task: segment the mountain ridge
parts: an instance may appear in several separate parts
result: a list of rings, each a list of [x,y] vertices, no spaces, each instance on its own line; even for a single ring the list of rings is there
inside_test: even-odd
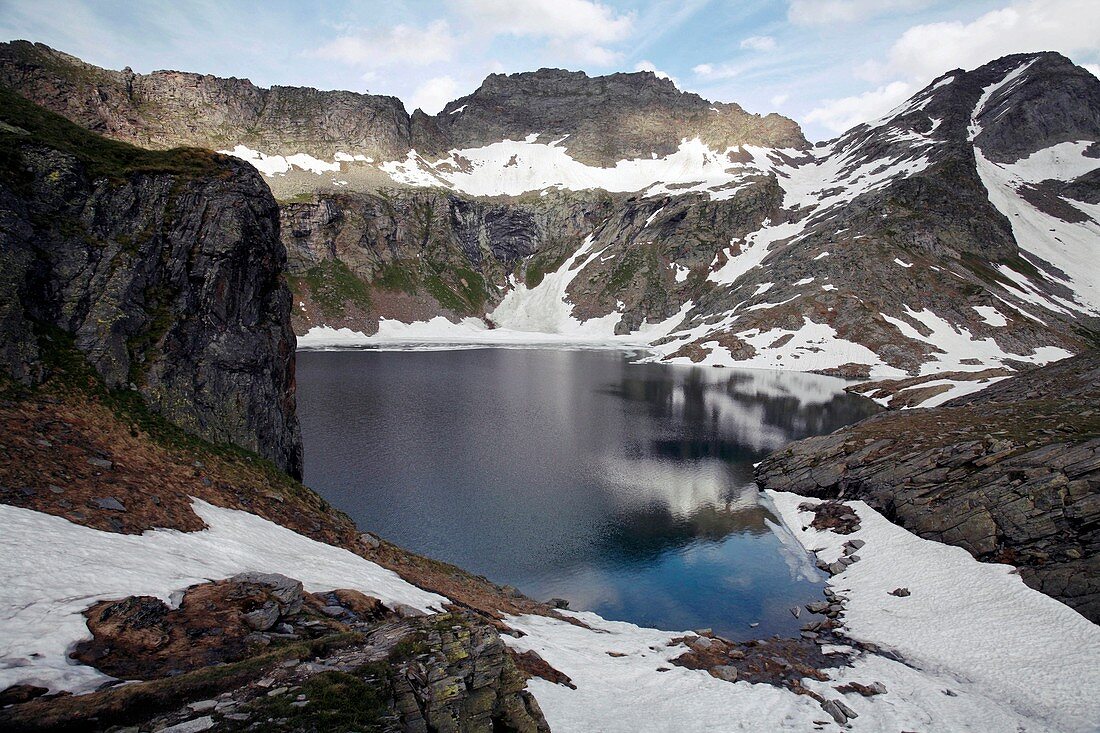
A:
[[[347,91],[277,85],[264,89],[244,79],[162,69],[145,74],[103,69],[41,44],[14,40],[0,45],[0,83],[20,89],[31,99],[94,130],[128,142],[156,148],[186,145],[214,148],[243,144],[273,156],[303,153],[329,160],[342,151],[378,159],[401,158],[411,147],[427,155],[440,155],[453,148],[476,147],[484,137],[455,117],[456,101],[434,116],[417,109],[409,113],[397,97]],[[692,113],[683,119],[642,121],[649,129],[660,128],[662,139],[644,151],[647,155],[667,150],[678,126],[697,124],[705,138],[728,144],[758,141],[806,145],[796,123],[773,113],[765,117],[749,114],[734,104],[711,103],[645,71],[589,77],[584,73],[542,68],[534,72],[490,75],[477,90],[463,98],[468,106],[487,96],[497,114],[508,97],[524,93],[527,80],[556,83],[558,97],[570,86],[573,100],[602,97],[602,107],[629,104],[645,119],[645,103],[660,101],[667,107],[688,109]],[[599,150],[592,133],[581,132],[586,145],[575,149],[578,159],[607,163],[619,160],[620,149]],[[528,124],[542,125],[545,120],[530,119],[512,104],[512,118],[495,128],[520,139],[534,131]],[[560,104],[556,110],[557,122],[572,130],[584,126],[583,114]],[[724,128],[700,117],[715,104],[734,122]],[[307,125],[279,124],[280,112],[304,118]],[[642,153],[641,137],[623,151]],[[754,119],[767,124],[762,132],[752,130]],[[273,134],[262,134],[265,124]],[[642,100],[627,92],[642,93]]]
[[[1100,284],[1088,263],[1099,237],[1096,151],[1100,137],[1100,81],[1058,53],[1005,56],[971,71],[950,70],[883,117],[810,148],[785,122],[769,132],[755,115],[746,118],[777,147],[750,143],[735,129],[740,107],[714,105],[644,72],[600,77],[554,69],[489,76],[478,90],[449,104],[440,115],[411,114],[430,139],[417,149],[400,132],[386,162],[330,144],[331,162],[306,155],[270,155],[229,138],[226,147],[258,167],[281,201],[282,233],[295,292],[294,325],[306,345],[381,340],[584,340],[647,346],[662,361],[822,371],[854,378],[898,379],[896,388],[874,385],[879,399],[909,405],[920,394],[939,401],[1003,377],[1002,371],[1068,356],[1095,342],[1100,312]],[[0,79],[27,78],[23,91],[59,103],[42,67],[9,60],[30,45],[9,44],[0,49]],[[699,137],[712,116],[730,122],[710,144]],[[431,140],[474,144],[432,158]],[[94,85],[70,78],[71,97],[86,99]],[[645,106],[651,126],[623,123]],[[278,137],[279,124],[262,134]]]

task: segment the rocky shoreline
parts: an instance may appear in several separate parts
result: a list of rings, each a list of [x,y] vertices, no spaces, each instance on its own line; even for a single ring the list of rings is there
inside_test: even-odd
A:
[[[962,547],[979,559],[1016,565],[1027,584],[1062,601],[1094,621],[1100,621],[1100,408],[1100,351],[1093,351],[1002,381],[978,393],[952,400],[940,407],[883,413],[829,435],[805,439],[773,454],[758,466],[756,476],[761,487],[816,497],[863,499],[900,525],[921,536]]]

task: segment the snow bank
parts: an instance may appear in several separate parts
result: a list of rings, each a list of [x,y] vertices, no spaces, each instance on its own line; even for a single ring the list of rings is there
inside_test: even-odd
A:
[[[706,192],[714,199],[730,198],[750,178],[770,170],[769,149],[743,145],[740,150],[751,158],[750,162],[731,161],[727,151],[713,150],[697,139],[682,140],[677,151],[665,157],[620,160],[610,167],[589,166],[572,158],[558,140],[547,143],[538,142],[538,135],[532,134],[521,140],[504,140],[481,147],[449,151],[449,156],[430,162],[411,149],[405,159],[381,163],[380,168],[397,182],[414,186],[445,186],[467,194],[483,196],[514,195],[551,188],[581,190],[598,188],[613,192],[645,191],[648,196],[690,192]]]
[[[341,168],[341,161],[366,160],[365,156],[354,156],[344,153],[336,153],[336,161],[330,162],[321,160],[304,153],[293,154],[288,156],[278,155],[268,155],[241,145],[237,145],[231,150],[221,150],[217,152],[236,157],[246,161],[263,173],[268,176],[284,174],[294,167],[320,175],[327,172],[339,172]]]
[[[668,647],[669,641],[679,634],[638,627],[628,623],[608,621],[590,613],[573,613],[576,617],[593,628],[586,629],[561,621],[533,615],[505,619],[510,626],[527,634],[521,638],[503,637],[508,645],[520,651],[534,650],[553,667],[569,676],[578,689],[574,690],[536,678],[528,683],[554,733],[636,733],[640,731],[806,731],[811,720],[824,716],[816,701],[773,686],[723,682],[702,671],[688,670],[668,662],[686,651],[684,646]],[[613,658],[608,652],[624,655]]]
[[[656,359],[672,363],[693,364],[689,357],[671,357],[681,346],[703,338],[702,346],[710,351],[701,362],[693,362],[702,366],[742,367],[753,369],[800,371],[807,372],[833,369],[848,363],[865,364],[869,366],[871,376],[879,378],[903,376],[905,372],[885,364],[877,354],[861,344],[840,337],[832,326],[805,318],[802,326],[795,330],[776,328],[763,331],[756,329],[737,331],[735,326],[738,316],[731,313],[719,322],[672,332],[673,340],[652,348],[657,355]],[[756,354],[746,359],[735,359],[728,349],[720,345],[716,340],[708,341],[705,337],[726,331],[756,348]],[[784,344],[782,338],[791,336]]]
[[[849,502],[860,517],[861,530],[849,536],[807,528],[811,516],[796,508],[806,499],[792,494],[767,491],[783,519],[806,549],[822,549],[818,556],[829,562],[838,558],[847,539],[863,539],[867,544],[857,552],[862,559],[831,579],[830,586],[847,597],[845,624],[849,636],[896,654],[921,675],[914,675],[864,655],[856,668],[864,679],[882,680],[890,691],[881,701],[895,708],[891,716],[901,712],[898,697],[910,706],[924,709],[925,718],[891,717],[892,727],[902,723],[916,730],[1026,730],[1096,731],[1100,714],[1100,628],[1060,602],[1027,587],[1010,566],[977,562],[964,549],[922,539],[891,523],[863,502]],[[864,711],[874,709],[880,698],[858,699],[850,695],[846,702],[861,715],[854,728],[864,727]],[[971,712],[953,710],[959,700],[942,694],[944,687],[970,698]],[[897,587],[908,587],[912,596],[900,598],[888,594]],[[877,678],[860,664],[873,664]]]
[[[196,499],[192,506],[209,528],[195,533],[156,528],[141,535],[126,535],[94,530],[45,513],[0,504],[0,659],[0,690],[18,682],[46,686],[52,690],[89,691],[110,678],[91,667],[70,663],[66,655],[76,641],[91,638],[81,611],[101,600],[148,594],[173,604],[173,595],[193,584],[223,579],[244,571],[276,572],[301,580],[309,592],[349,587],[377,597],[390,606],[399,602],[423,610],[441,607],[447,599],[409,584],[394,573],[343,549],[313,540],[247,512],[217,507]]]
[[[882,314],[883,318],[894,326],[905,338],[926,343],[935,348],[930,359],[921,365],[921,376],[947,371],[978,371],[992,367],[1005,366],[1005,361],[1021,361],[1040,365],[1070,357],[1071,353],[1059,347],[1047,346],[1036,347],[1031,354],[1017,354],[1004,351],[992,337],[975,338],[967,328],[953,325],[929,309],[916,311],[905,305],[905,317],[919,323],[929,331],[929,335],[923,335],[916,327],[906,320]],[[980,314],[986,322],[990,322],[989,314]]]

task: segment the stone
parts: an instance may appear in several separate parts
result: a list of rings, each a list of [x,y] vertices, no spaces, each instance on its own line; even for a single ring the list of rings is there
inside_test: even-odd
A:
[[[713,677],[729,682],[736,682],[738,678],[738,672],[737,668],[729,665],[720,665],[710,669],[709,672]]]
[[[848,719],[842,708],[840,706],[836,700],[827,700],[820,703],[823,710],[832,717],[835,722],[841,726],[845,725]]]
[[[122,512],[126,512],[126,507],[117,499],[113,497],[105,497],[101,498],[94,498],[90,501],[96,508],[106,510]]]
[[[215,709],[219,704],[217,700],[209,699],[210,700],[205,700],[193,702],[188,705],[189,709],[193,712],[204,712]]]
[[[286,615],[292,615],[300,611],[304,602],[304,591],[302,582],[280,574],[272,573],[247,572],[238,574],[229,579],[233,583],[249,583],[267,586],[272,594],[283,606],[282,613]]]
[[[280,609],[278,604],[274,602],[269,602],[256,609],[243,615],[243,619],[248,626],[255,631],[268,631],[275,625],[280,616]]]
[[[158,733],[198,733],[214,727],[215,722],[212,716],[204,716],[162,728]]]
[[[851,693],[856,693],[866,697],[883,694],[887,691],[885,686],[880,682],[874,682],[868,685],[857,682],[851,682],[846,684],[838,686],[835,689],[839,692],[846,694]]]
[[[796,619],[800,618],[801,612],[801,608],[796,606],[796,607],[789,608],[791,612]]]
[[[907,597],[911,595],[910,590],[909,592],[908,588],[901,587],[891,590],[889,594],[898,597]]]
[[[699,652],[705,652],[710,650],[713,645],[711,640],[706,637],[699,636],[694,638],[688,642],[688,646],[693,650]]]
[[[49,692],[48,688],[44,687],[27,684],[18,684],[7,687],[0,692],[0,707],[8,705],[22,703],[41,696]]]
[[[359,542],[370,549],[376,549],[380,547],[381,543],[377,536],[368,532],[364,532],[359,535]]]
[[[836,700],[835,702],[837,706],[845,716],[849,719],[854,719],[860,717],[851,708],[846,705],[846,703],[840,700]]]
[[[113,462],[109,460],[96,457],[87,458],[87,463],[94,466],[105,469],[109,469],[113,468]]]
[[[569,608],[569,601],[565,599],[561,598],[550,598],[547,602],[552,608],[565,610]]]
[[[352,589],[336,589],[330,593],[342,607],[353,614],[361,620],[375,620],[386,616],[389,612],[380,599]]]

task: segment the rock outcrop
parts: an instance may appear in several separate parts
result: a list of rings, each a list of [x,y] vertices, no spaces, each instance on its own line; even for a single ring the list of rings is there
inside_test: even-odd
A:
[[[327,92],[305,87],[258,88],[248,80],[174,71],[158,71],[148,74],[102,69],[44,45],[17,41],[0,45],[0,85],[14,88],[32,101],[110,138],[157,150],[186,145],[214,149],[243,145],[272,154],[307,153],[330,161],[336,152],[350,150],[384,159],[402,156],[410,147],[410,119],[401,101],[393,97],[338,91]]]
[[[221,581],[190,586],[175,610],[157,598],[138,596],[100,602],[85,611],[92,638],[77,645],[72,657],[131,683],[82,696],[42,696],[41,688],[7,690],[5,694],[23,704],[0,712],[0,723],[9,731],[67,730],[105,730],[119,724],[137,724],[143,729],[231,731],[262,723],[266,729],[287,732],[362,729],[401,733],[452,731],[456,733],[548,733],[548,726],[534,697],[525,688],[527,679],[495,628],[472,612],[427,614],[387,608],[377,599],[346,588],[307,595],[299,581],[276,574],[246,573]]]
[[[683,139],[698,138],[717,151],[740,145],[801,149],[809,146],[796,122],[774,113],[764,116],[748,113],[737,104],[711,103],[695,94],[679,91],[672,81],[649,72],[618,73],[592,78],[581,72],[545,68],[534,72],[489,75],[474,93],[448,103],[433,120],[449,147],[425,152],[442,152],[450,148],[478,147],[506,139],[519,140],[536,133],[544,143],[563,138],[562,144],[573,159],[592,165],[609,166],[620,160],[667,156],[676,150]]]
[[[1072,606],[1092,621],[1100,621],[1100,407],[1100,352],[1091,349],[1081,355],[1013,377],[976,394],[952,400],[941,407],[883,413],[831,434],[799,441],[771,455],[757,467],[757,480],[761,487],[818,497],[863,499],[892,520],[923,537],[963,547],[979,559],[1016,565],[1027,584]]]
[[[137,392],[148,407],[185,430],[217,443],[232,443],[262,455],[297,477],[301,472],[301,443],[294,402],[294,337],[289,325],[290,293],[283,278],[286,256],[279,238],[278,208],[256,170],[231,158],[197,150],[149,152],[100,138],[1,89],[3,166],[0,170],[0,259],[3,265],[0,334],[0,357],[9,376],[29,386],[49,376],[53,348],[71,340],[110,389]]]
[[[500,299],[512,276],[533,283],[560,264],[613,208],[613,198],[601,192],[559,192],[512,201],[473,199],[435,190],[389,188],[377,192],[318,196],[312,202],[286,203],[281,207],[282,238],[289,254],[289,269],[298,304],[293,313],[295,329],[302,333],[313,325],[345,326],[373,333],[380,317],[412,322],[443,315],[453,318],[485,315]]]

